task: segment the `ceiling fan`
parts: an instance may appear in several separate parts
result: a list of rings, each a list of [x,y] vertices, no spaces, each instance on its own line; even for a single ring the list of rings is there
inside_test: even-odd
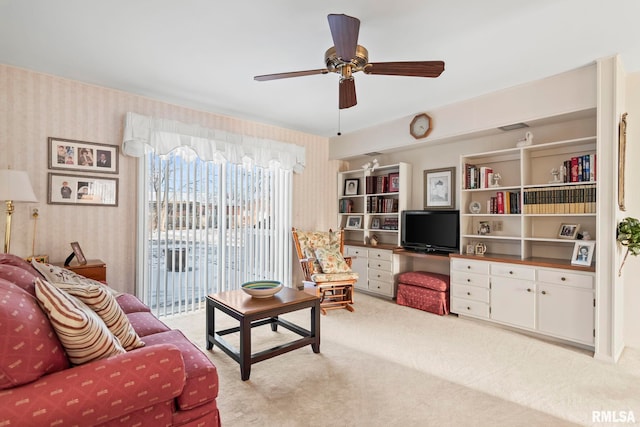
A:
[[[320,74],[326,74],[330,72],[334,72],[340,75],[339,90],[339,109],[354,107],[357,103],[353,73],[362,71],[366,74],[423,77],[438,77],[444,70],[444,61],[417,61],[368,63],[368,50],[357,44],[360,23],[359,19],[343,14],[328,14],[328,20],[333,40],[335,45],[325,52],[325,60],[326,68],[313,70],[289,72],[255,76],[254,80],[263,81]]]

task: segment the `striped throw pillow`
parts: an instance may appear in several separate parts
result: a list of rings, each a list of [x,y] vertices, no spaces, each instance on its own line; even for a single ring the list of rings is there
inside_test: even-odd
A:
[[[111,292],[110,293],[107,286],[100,284],[53,283],[53,285],[67,293],[77,298],[99,315],[113,335],[118,338],[123,348],[128,351],[144,346],[144,342],[140,338],[129,321],[129,320]]]
[[[109,330],[99,316],[82,302],[47,282],[36,278],[35,283],[36,297],[44,309],[66,352],[71,363],[77,365],[119,354],[126,352],[118,340]]]

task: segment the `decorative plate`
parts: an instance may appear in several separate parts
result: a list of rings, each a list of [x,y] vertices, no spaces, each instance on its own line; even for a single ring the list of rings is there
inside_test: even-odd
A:
[[[473,214],[479,214],[481,210],[481,204],[479,203],[480,202],[474,201],[470,203],[469,207],[469,211]]]
[[[283,288],[282,282],[277,281],[273,281],[264,280],[260,281],[255,281],[247,282],[241,285],[241,289],[245,292],[250,295],[254,298],[268,298],[273,296]]]

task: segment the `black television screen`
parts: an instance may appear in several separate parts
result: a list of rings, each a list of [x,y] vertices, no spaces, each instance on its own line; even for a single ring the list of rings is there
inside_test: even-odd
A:
[[[401,246],[406,249],[424,252],[437,252],[450,253],[459,251],[459,210],[407,210],[402,212]]]

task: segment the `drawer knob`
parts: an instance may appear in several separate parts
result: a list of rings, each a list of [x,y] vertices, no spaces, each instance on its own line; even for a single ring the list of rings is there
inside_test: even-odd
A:
[[[567,280],[566,277],[561,277],[561,281],[566,281]]]
[[[532,289],[531,288],[527,288],[527,292],[532,292]]]
[[[468,294],[466,295],[471,296],[471,293],[469,292],[466,293]]]
[[[469,265],[468,264],[467,269],[471,269],[471,266]]]
[[[471,310],[471,307],[467,307],[467,310]]]
[[[547,294],[546,291],[543,290],[541,293],[541,294],[546,295]]]
[[[468,277],[467,282],[471,282],[471,278],[470,280]]]

